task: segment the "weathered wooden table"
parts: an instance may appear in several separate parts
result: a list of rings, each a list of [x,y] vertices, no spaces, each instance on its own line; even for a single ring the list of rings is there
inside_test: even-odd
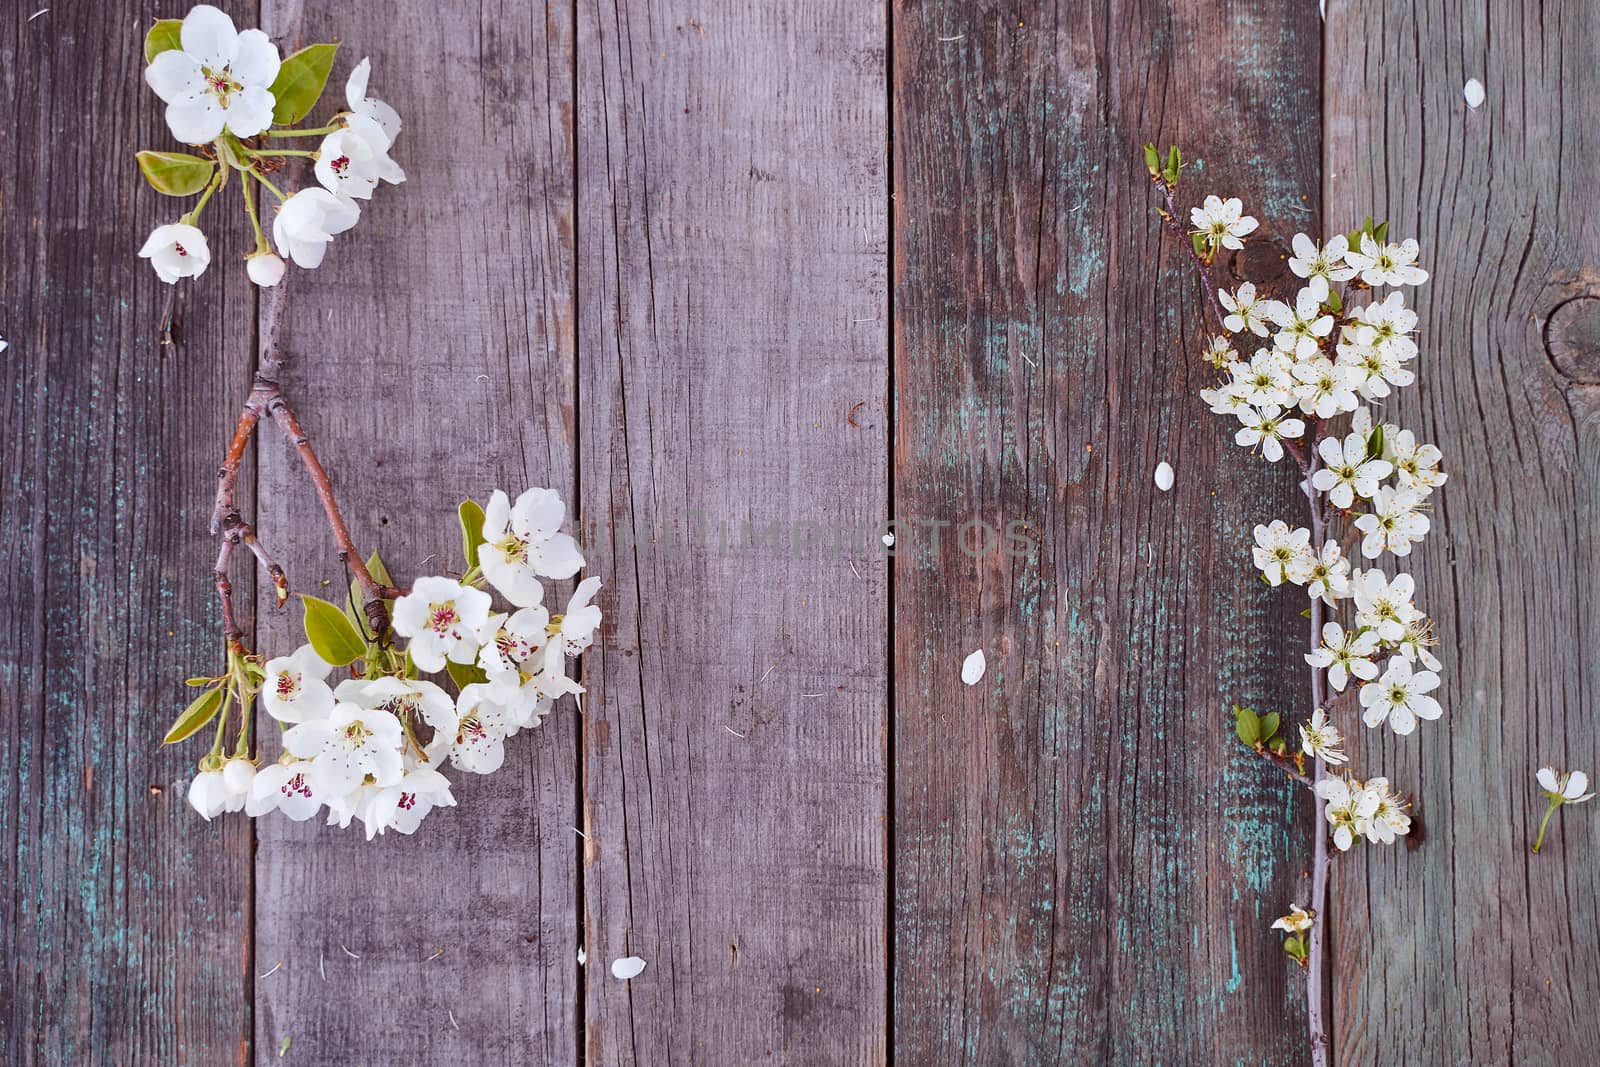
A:
[[[169,143],[138,49],[148,19],[183,12],[151,1],[16,0],[0,16],[0,336],[0,598],[0,1059],[16,1064],[207,1064],[282,1063],[1298,1063],[1305,1058],[1302,996],[1267,924],[1294,896],[1310,830],[1307,806],[1228,736],[1226,705],[1301,706],[1297,607],[1246,572],[1247,530],[1295,496],[1290,472],[1247,461],[1196,400],[1198,307],[1174,248],[1160,240],[1138,144],[1180,141],[1194,158],[1193,188],[1244,195],[1268,228],[1250,269],[1273,274],[1293,229],[1347,228],[1370,210],[1426,245],[1422,380],[1398,411],[1443,447],[1453,476],[1413,570],[1445,643],[1447,719],[1409,739],[1360,739],[1415,796],[1427,833],[1337,862],[1331,915],[1337,1062],[1376,1064],[1588,1063],[1600,1041],[1599,812],[1567,811],[1542,856],[1528,857],[1540,761],[1595,769],[1600,415],[1600,5],[1329,0],[1325,24],[1314,0],[1085,4],[658,2],[225,4],[246,25],[346,43],[342,65],[371,54],[376,92],[400,107],[408,184],[383,196],[290,307],[288,379],[360,540],[410,574],[455,546],[451,508],[496,486],[553,485],[575,502],[609,621],[586,662],[587,702],[513,747],[512,770],[457,786],[463,803],[412,839],[237,817],[202,823],[183,802],[195,752],[156,750],[187,674],[219,661],[206,525],[215,469],[254,361],[257,297],[233,259],[248,249],[242,220],[213,227],[216,265],[184,301],[178,345],[155,343],[165,290],[133,253],[174,208],[140,184],[131,153]],[[340,575],[308,490],[270,437],[242,484],[299,589]],[[971,557],[928,524],[978,519],[1038,542],[1029,558]],[[256,588],[255,636],[281,645],[297,626]],[[871,531],[889,517],[920,524],[891,563]],[[981,686],[958,684],[961,658],[983,646],[991,666]],[[626,953],[650,962],[630,984],[606,973]],[[1151,485],[1160,459],[1179,471],[1172,494]],[[1483,109],[1462,103],[1469,76],[1488,86]],[[805,522],[853,534],[817,544]]]

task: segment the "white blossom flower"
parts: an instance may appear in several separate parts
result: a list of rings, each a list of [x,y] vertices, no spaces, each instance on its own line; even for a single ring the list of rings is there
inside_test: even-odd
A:
[[[1379,637],[1372,631],[1347,633],[1339,623],[1330,621],[1323,624],[1321,646],[1304,656],[1308,665],[1327,671],[1328,684],[1336,692],[1344,691],[1350,675],[1368,682],[1378,675],[1378,667],[1370,658],[1379,651]]]
[[[1332,839],[1340,851],[1348,851],[1357,838],[1363,834],[1367,820],[1377,806],[1377,798],[1371,796],[1362,789],[1358,780],[1330,776],[1317,780],[1314,791],[1325,801],[1325,817],[1333,828]]]
[[[226,761],[222,769],[223,780],[227,795],[226,811],[238,811],[244,808],[251,793],[253,782],[257,772],[254,762],[247,758],[236,756]]]
[[[1344,282],[1355,276],[1356,271],[1344,264],[1344,256],[1348,249],[1348,239],[1343,235],[1336,235],[1320,248],[1307,234],[1299,233],[1293,238],[1292,245],[1295,254],[1287,261],[1291,271],[1297,276],[1307,280],[1307,287],[1321,303],[1328,299],[1330,282]]]
[[[382,710],[392,715],[404,725],[424,722],[434,730],[451,729],[456,723],[455,702],[443,688],[428,680],[386,676],[374,680],[350,679],[340,683],[334,694],[337,701],[352,703],[360,708]]]
[[[504,741],[525,718],[524,696],[517,687],[493,683],[472,683],[462,689],[457,701],[458,718],[454,730],[438,732],[429,748],[430,760],[448,755],[453,765],[469,773],[489,774],[499,769],[504,760]]]
[[[1420,250],[1417,242],[1411,238],[1399,244],[1379,243],[1371,234],[1362,234],[1359,251],[1346,252],[1346,262],[1360,272],[1360,279],[1369,286],[1392,285],[1419,285],[1427,281],[1428,273],[1415,265]]]
[[[1405,632],[1398,644],[1398,651],[1409,661],[1414,663],[1420,660],[1426,669],[1436,672],[1442,671],[1442,663],[1430,650],[1437,642],[1433,635],[1432,622],[1425,616],[1418,612],[1407,624]]]
[[[1247,365],[1243,360],[1230,365],[1229,370],[1236,393],[1248,406],[1261,407],[1272,405],[1287,406],[1293,398],[1294,379],[1292,372],[1293,363],[1287,354],[1268,348],[1259,349]]]
[[[251,795],[246,807],[246,813],[255,818],[275,810],[282,812],[293,821],[299,822],[311,818],[323,806],[323,797],[311,782],[311,761],[285,756],[285,761],[259,770],[253,780]]]
[[[1309,544],[1310,530],[1306,528],[1291,529],[1283,520],[1275,520],[1269,525],[1258,525],[1253,529],[1256,545],[1252,551],[1254,562],[1272,586],[1277,587],[1295,570],[1301,558],[1310,553]]]
[[[1275,321],[1279,328],[1274,337],[1275,346],[1298,360],[1310,359],[1319,351],[1321,339],[1331,336],[1334,323],[1333,316],[1325,313],[1317,294],[1307,287],[1299,291],[1293,308],[1279,304],[1282,311],[1277,314]]]
[[[1579,771],[1564,772],[1548,766],[1538,769],[1537,779],[1546,796],[1563,804],[1585,802],[1593,798],[1596,794],[1588,792],[1589,778],[1585,772]]]
[[[1196,232],[1202,234],[1212,244],[1235,250],[1243,248],[1242,238],[1255,231],[1259,222],[1251,216],[1243,215],[1242,201],[1238,198],[1222,199],[1215,195],[1207,195],[1202,207],[1191,208],[1191,220]]]
[[[447,660],[463,664],[475,663],[479,650],[478,634],[488,619],[492,598],[484,591],[463,585],[445,576],[430,576],[417,579],[410,592],[396,600],[393,610],[393,625],[396,632],[410,639],[408,650],[413,660],[423,671],[432,672],[443,669]]]
[[[1298,934],[1310,929],[1314,924],[1314,912],[1309,911],[1295,904],[1288,915],[1280,917],[1271,924],[1271,929],[1280,929],[1290,934]]]
[[[1397,836],[1403,836],[1408,833],[1411,822],[1406,810],[1406,803],[1403,797],[1391,791],[1387,779],[1380,777],[1367,780],[1362,787],[1363,807],[1369,809],[1362,826],[1363,831],[1368,840],[1377,843],[1392,844]]]
[[[273,240],[280,254],[287,257],[302,269],[314,269],[319,266],[333,237],[350,229],[360,220],[360,209],[351,199],[337,196],[323,188],[306,188],[295,193],[280,205],[273,221]]]
[[[363,708],[353,703],[339,702],[327,720],[303,722],[290,728],[283,736],[284,747],[291,754],[311,761],[310,780],[317,791],[331,796],[345,794],[355,789],[370,775],[378,786],[391,785],[400,778],[403,768],[401,750],[404,744],[404,732],[400,723],[391,713],[375,708]]]
[[[314,173],[319,183],[331,193],[358,199],[369,200],[380,179],[392,185],[406,181],[404,172],[387,154],[388,140],[376,121],[361,115],[352,115],[347,120],[347,125],[326,135],[318,149]]]
[[[1449,475],[1437,469],[1442,457],[1440,450],[1432,444],[1417,444],[1413,431],[1403,430],[1391,436],[1393,440],[1386,439],[1386,444],[1393,450],[1396,479],[1401,486],[1423,494],[1445,485]]]
[[[1209,407],[1212,413],[1227,416],[1236,416],[1250,406],[1243,396],[1241,387],[1235,382],[1231,382],[1215,388],[1202,388],[1199,392],[1199,396]]]
[[[207,822],[226,811],[230,800],[228,788],[225,783],[222,771],[219,769],[199,772],[191,782],[187,794],[188,802]]]
[[[160,225],[152,232],[138,253],[141,258],[149,259],[160,280],[168,284],[174,284],[182,277],[197,277],[204,273],[210,262],[209,246],[203,233],[196,227],[183,223]]]
[[[1390,581],[1381,569],[1374,568],[1352,575],[1352,594],[1355,602],[1357,626],[1374,630],[1381,642],[1392,644],[1400,642],[1405,637],[1406,629],[1420,614],[1412,603],[1415,587],[1414,581],[1409,574],[1398,574]]]
[[[176,139],[191,144],[206,144],[220,137],[225,127],[237,137],[251,138],[270,127],[275,99],[270,89],[281,68],[279,51],[259,28],[238,32],[231,18],[211,5],[197,5],[182,20],[179,48],[159,53],[145,70],[146,82],[167,105],[166,120]]]
[[[1375,559],[1387,550],[1399,557],[1410,555],[1412,543],[1420,540],[1430,529],[1429,518],[1418,510],[1423,502],[1423,493],[1416,489],[1383,486],[1372,498],[1371,511],[1356,518],[1354,525],[1363,533],[1362,554],[1368,559]]]
[[[1221,369],[1239,360],[1240,356],[1226,335],[1219,334],[1212,337],[1201,354],[1202,360],[1208,364]]]
[[[544,648],[549,638],[548,626],[550,619],[548,611],[540,605],[521,609],[509,615],[501,613],[491,615],[480,634],[482,645],[477,662],[491,680],[505,676],[515,684],[521,684],[520,668]]]
[[[277,721],[292,724],[325,718],[331,713],[335,702],[333,692],[325,681],[332,668],[315,651],[311,645],[305,644],[288,657],[277,657],[267,662],[260,695],[265,710]]]
[[[1241,284],[1235,294],[1219,289],[1218,297],[1223,307],[1229,312],[1224,321],[1225,330],[1235,333],[1247,331],[1265,338],[1268,334],[1268,320],[1263,308],[1263,301],[1258,298],[1254,284],[1247,281]]]
[[[1357,390],[1364,400],[1382,399],[1390,394],[1391,386],[1400,387],[1412,384],[1415,380],[1415,375],[1392,350],[1379,348],[1369,344],[1340,343],[1337,363],[1350,371]]]
[[[353,69],[347,80],[346,89],[347,107],[353,115],[369,119],[376,123],[386,139],[385,146],[392,145],[402,129],[401,118],[392,107],[380,100],[366,96],[371,69],[370,58],[364,58]]]
[[[590,577],[578,584],[562,616],[558,632],[563,650],[567,656],[577,656],[593,644],[593,636],[602,619],[601,609],[590,602],[601,587],[601,578]]]
[[[1343,412],[1352,411],[1359,405],[1355,391],[1360,379],[1349,367],[1340,365],[1325,357],[1318,356],[1296,363],[1292,372],[1296,380],[1294,392],[1302,411],[1325,420]]]
[[[368,841],[391,827],[408,836],[415,832],[424,817],[436,807],[455,806],[449,780],[426,764],[418,762],[409,765],[399,780],[392,785],[373,789],[364,795],[362,803],[355,812],[363,823]]]
[[[567,694],[577,695],[585,692],[584,687],[565,673],[566,665],[563,642],[552,642],[544,649],[538,671],[532,676],[527,685],[543,702],[547,703]]]
[[[521,607],[537,605],[543,600],[538,576],[561,580],[573,576],[585,563],[573,537],[560,531],[566,508],[554,489],[532,488],[521,494],[513,506],[504,491],[495,490],[485,511],[483,534],[485,541],[478,549],[478,563],[489,582],[513,604]]]
[[[1242,426],[1235,434],[1235,441],[1240,446],[1249,447],[1259,444],[1262,454],[1268,461],[1277,462],[1284,454],[1281,440],[1302,437],[1306,426],[1302,420],[1287,416],[1275,403],[1260,410],[1246,408],[1237,413]]]
[[[1417,313],[1404,305],[1404,292],[1398,290],[1391,292],[1383,301],[1376,301],[1351,311],[1343,333],[1359,344],[1369,344],[1394,355],[1402,361],[1414,358],[1418,352],[1417,344],[1411,335],[1418,323]]]
[[[264,252],[250,256],[247,260],[247,273],[251,281],[261,287],[273,287],[281,281],[286,271],[286,265],[279,256],[269,252]]]
[[[1339,747],[1344,742],[1337,728],[1328,719],[1323,708],[1316,708],[1309,723],[1300,724],[1302,751],[1331,765],[1339,765],[1348,761],[1348,757]]]
[[[1391,464],[1379,459],[1368,459],[1368,439],[1361,434],[1353,433],[1346,436],[1342,443],[1335,437],[1323,438],[1317,446],[1324,465],[1312,475],[1312,487],[1327,494],[1337,508],[1348,509],[1353,506],[1355,496],[1370,498],[1376,495],[1380,482],[1393,471]]]
[[[1392,656],[1381,678],[1361,686],[1358,696],[1364,710],[1363,721],[1370,729],[1386,721],[1397,735],[1408,735],[1415,730],[1418,719],[1437,720],[1442,714],[1442,707],[1428,694],[1440,685],[1438,675],[1430,671],[1414,671],[1410,662],[1402,656]]]
[[[1306,584],[1308,596],[1314,600],[1320,598],[1331,607],[1336,606],[1336,601],[1350,596],[1350,562],[1344,558],[1339,543],[1335,540],[1326,540],[1320,552],[1310,551],[1295,564],[1296,569],[1291,578],[1296,584]]]

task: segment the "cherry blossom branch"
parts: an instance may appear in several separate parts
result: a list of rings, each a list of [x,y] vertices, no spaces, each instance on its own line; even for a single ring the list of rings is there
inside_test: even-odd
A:
[[[1277,754],[1265,748],[1259,748],[1255,750],[1259,756],[1280,770],[1290,778],[1309,789],[1314,789],[1314,783],[1311,778],[1296,768],[1291,759]]]
[[[1309,932],[1307,960],[1307,990],[1308,1026],[1314,1067],[1328,1067],[1329,1039],[1324,1022],[1325,936],[1327,887],[1329,871],[1328,835],[1325,829],[1325,801],[1313,786],[1327,773],[1319,750],[1314,756],[1312,776],[1313,787],[1315,844],[1313,857],[1311,899],[1308,906],[1316,919]],[[1319,548],[1324,542],[1327,519],[1323,501],[1311,483],[1319,462],[1316,449],[1308,449],[1308,459],[1302,463],[1303,487],[1310,510],[1311,543]],[[1310,610],[1309,650],[1320,648],[1325,609],[1322,597],[1312,597]],[[1324,707],[1326,701],[1325,678],[1322,670],[1312,665],[1310,669],[1313,708]]]
[[[1165,207],[1158,209],[1165,226],[1173,233],[1179,244],[1188,254],[1198,281],[1218,331],[1225,332],[1225,315],[1208,264],[1196,251],[1189,234],[1179,221],[1175,199],[1175,188],[1158,174],[1152,176],[1152,181],[1162,196]]]

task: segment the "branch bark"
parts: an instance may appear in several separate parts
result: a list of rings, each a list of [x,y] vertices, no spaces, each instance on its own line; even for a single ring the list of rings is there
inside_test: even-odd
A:
[[[1311,899],[1308,906],[1314,915],[1314,923],[1310,930],[1307,961],[1307,989],[1308,1021],[1313,1067],[1327,1067],[1330,1043],[1325,1022],[1325,980],[1327,969],[1325,946],[1327,884],[1329,871],[1328,834],[1326,830],[1325,802],[1313,787],[1315,844],[1313,858]],[[1302,467],[1304,489],[1311,515],[1311,541],[1314,551],[1320,551],[1325,538],[1327,519],[1311,479],[1317,468],[1318,454],[1315,449],[1307,449],[1309,458]],[[1319,596],[1311,601],[1308,651],[1319,648],[1326,606]],[[1322,669],[1310,667],[1313,708],[1326,706],[1325,678]],[[1312,775],[1313,783],[1326,775],[1324,761],[1318,756],[1314,759]]]

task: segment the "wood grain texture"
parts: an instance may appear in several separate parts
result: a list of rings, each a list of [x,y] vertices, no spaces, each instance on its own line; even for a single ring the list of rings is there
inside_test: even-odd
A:
[[[1599,93],[1600,7],[1584,5],[1330,3],[1325,162],[1328,218],[1339,227],[1366,213],[1392,220],[1392,232],[1420,239],[1433,280],[1415,292],[1423,340],[1417,388],[1403,390],[1391,414],[1442,449],[1452,480],[1436,498],[1435,529],[1412,559],[1420,606],[1438,621],[1445,719],[1409,738],[1364,738],[1393,780],[1414,793],[1427,839],[1337,865],[1333,887],[1337,1063],[1350,1064],[1592,1063],[1600,1032],[1593,1007],[1600,977],[1594,946],[1600,931],[1600,822],[1592,805],[1559,813],[1540,856],[1528,854],[1544,804],[1533,775],[1542,763],[1593,771],[1599,764],[1600,647],[1593,610],[1600,564],[1593,527],[1600,496],[1600,374],[1592,316],[1600,290],[1600,221],[1595,215],[1600,137],[1592,104]],[[1461,92],[1471,76],[1487,86],[1485,107],[1469,111]]]
[[[895,1054],[909,1063],[1301,1062],[1305,1055],[1303,994],[1266,925],[1290,900],[1311,844],[1309,804],[1230,737],[1228,706],[1291,707],[1307,699],[1297,671],[1301,602],[1270,594],[1249,570],[1250,527],[1298,506],[1293,477],[1239,451],[1197,398],[1202,307],[1181,252],[1161,236],[1139,151],[1142,141],[1182,142],[1194,157],[1191,192],[1250,190],[1276,244],[1315,219],[1319,27],[1314,4],[1251,2],[1214,5],[1115,3],[1040,5],[903,3],[895,18],[896,516],[925,524],[895,562]],[[1038,546],[1026,559],[966,550],[951,533],[970,520],[1022,526]],[[972,689],[957,681],[964,656],[985,648],[989,673]],[[1159,494],[1151,473],[1165,459],[1179,472],[1176,490]],[[1286,272],[1270,247],[1249,273]],[[949,523],[935,542],[929,522]]]
[[[336,82],[365,54],[373,59],[372,93],[395,104],[406,124],[393,154],[409,174],[406,185],[379,190],[356,229],[338,239],[312,285],[301,279],[284,327],[291,362],[285,385],[319,448],[358,544],[379,549],[398,578],[461,569],[455,509],[460,499],[542,484],[573,494],[572,29],[568,10],[530,2],[438,9],[415,5],[306,10],[304,40],[342,39]],[[566,702],[542,728],[509,743],[506,765],[492,777],[452,774],[459,807],[431,815],[421,834],[367,843],[358,831],[262,819],[257,864],[257,974],[257,996],[256,1059],[276,1065],[281,1038],[291,1037],[293,1060],[315,1063],[570,1063],[577,1059],[577,712]],[[318,592],[317,580],[341,580],[333,546],[303,472],[278,438],[261,441],[261,525],[301,591]],[[269,650],[300,642],[298,611],[264,620]],[[296,16],[291,4],[267,3],[267,32],[280,33]]]
[[[10,344],[0,359],[0,716],[0,1057],[7,1064],[225,1064],[239,1057],[250,1025],[246,982],[250,828],[240,821],[201,822],[184,801],[197,752],[158,750],[166,726],[188,700],[180,679],[221,664],[209,577],[208,488],[217,464],[206,443],[227,433],[232,384],[247,375],[254,292],[233,264],[244,249],[237,236],[217,236],[203,297],[189,300],[175,348],[157,345],[157,325],[169,291],[134,254],[155,225],[175,220],[184,208],[142,186],[132,155],[138,148],[172,148],[158,101],[144,87],[137,27],[149,13],[146,3],[67,5],[29,22],[38,5],[10,6],[0,18],[0,88],[8,105],[0,132],[0,333]]]
[[[581,483],[585,532],[609,588],[605,637],[587,656],[584,733],[588,1063],[881,1063],[885,1055],[885,813],[887,589],[883,554],[873,532],[886,507],[887,145],[883,9],[838,1],[797,6],[581,1],[578,32]],[[649,969],[626,985],[608,974],[611,959],[641,955]],[[850,531],[843,545],[800,528],[807,523]]]

